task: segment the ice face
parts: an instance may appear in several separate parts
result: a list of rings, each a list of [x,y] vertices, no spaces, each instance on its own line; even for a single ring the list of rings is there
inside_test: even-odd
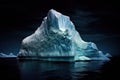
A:
[[[87,42],[83,41],[79,34],[75,29],[75,27],[73,23],[71,21],[69,17],[62,14],[52,9],[48,12],[47,17],[44,18],[40,27],[31,35],[25,38],[22,42],[21,48],[18,54],[18,57],[36,57],[38,58],[43,57],[47,57],[51,60],[52,58],[49,57],[51,57],[73,57],[74,62],[76,60],[108,60],[108,58],[102,53],[100,53],[96,45],[92,42]]]

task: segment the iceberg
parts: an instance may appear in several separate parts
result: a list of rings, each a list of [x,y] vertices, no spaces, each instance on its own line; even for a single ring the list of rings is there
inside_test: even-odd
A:
[[[0,53],[0,58],[16,58],[17,56],[12,53],[8,54],[9,55],[2,53]]]
[[[71,61],[72,58],[72,61],[83,60],[109,60],[109,58],[104,54],[98,50],[98,49],[95,43],[91,42],[86,42],[83,40],[82,39],[78,31],[76,30],[74,25],[68,16],[64,15],[60,13],[55,10],[51,9],[48,13],[47,16],[43,20],[40,27],[31,35],[23,39],[20,50],[17,56],[18,56],[19,59],[25,58],[23,59],[37,59],[41,60],[56,61],[62,61],[66,60]]]

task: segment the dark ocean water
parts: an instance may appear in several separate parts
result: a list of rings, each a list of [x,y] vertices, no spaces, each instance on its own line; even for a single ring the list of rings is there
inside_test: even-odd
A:
[[[120,68],[119,63],[120,65],[120,58],[118,57],[114,57],[109,61],[98,61],[80,62],[54,62],[36,61],[19,61],[15,59],[0,59],[0,80],[118,80],[120,79],[119,76],[120,76],[119,73]]]

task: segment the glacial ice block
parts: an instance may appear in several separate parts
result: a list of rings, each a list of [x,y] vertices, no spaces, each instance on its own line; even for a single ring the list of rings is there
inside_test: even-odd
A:
[[[52,61],[53,59],[56,60],[58,59],[58,61],[63,59],[63,60],[67,60],[68,58],[68,62],[69,61],[71,57],[73,61],[80,60],[109,60],[109,58],[105,56],[105,54],[99,52],[99,51],[95,43],[91,42],[85,42],[81,37],[75,28],[74,24],[72,22],[69,17],[62,14],[52,9],[48,12],[47,16],[43,20],[40,27],[31,35],[22,40],[21,48],[18,54],[18,57],[21,58],[38,59],[42,60],[41,59],[45,58],[45,60],[49,60]],[[61,56],[61,59],[60,58]],[[57,59],[54,59],[55,58]]]

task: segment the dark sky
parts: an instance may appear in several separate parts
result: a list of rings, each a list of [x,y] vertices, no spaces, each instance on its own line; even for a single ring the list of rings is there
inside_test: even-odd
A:
[[[70,16],[71,19],[75,25],[77,30],[82,34],[85,35],[95,35],[93,36],[100,35],[96,37],[98,37],[102,35],[106,36],[110,36],[114,37],[115,36],[119,37],[120,35],[120,29],[118,29],[120,25],[120,23],[119,2],[113,1],[107,1],[89,0],[83,0],[85,1],[79,0],[46,0],[40,1],[42,0],[37,1],[33,0],[34,1],[15,2],[8,0],[1,0],[0,3],[0,37],[1,35],[0,42],[0,52],[12,52],[17,53],[19,49],[22,39],[34,32],[40,25],[42,20],[47,14],[48,10],[52,8],[66,15]],[[83,36],[84,39],[87,40],[86,36]],[[89,40],[94,40],[89,38]]]
[[[58,11],[71,17],[71,19],[75,24],[77,27],[77,29],[81,31],[79,28],[83,27],[83,30],[87,28],[86,27],[95,29],[96,32],[111,33],[119,33],[119,29],[117,29],[119,25],[119,17],[120,19],[119,10],[119,6],[118,2],[113,1],[109,2],[101,1],[96,1],[94,0],[90,1],[84,0],[84,2],[79,0],[78,1],[76,0],[46,0],[40,1],[42,0],[36,1],[16,2],[6,1],[5,1],[4,0],[0,2],[0,26],[2,26],[2,31],[5,30],[6,32],[6,29],[11,31],[22,30],[33,30],[34,26],[33,28],[32,25],[40,25],[42,18],[45,17],[49,9],[53,8],[54,9]],[[87,25],[88,24],[90,25]]]

